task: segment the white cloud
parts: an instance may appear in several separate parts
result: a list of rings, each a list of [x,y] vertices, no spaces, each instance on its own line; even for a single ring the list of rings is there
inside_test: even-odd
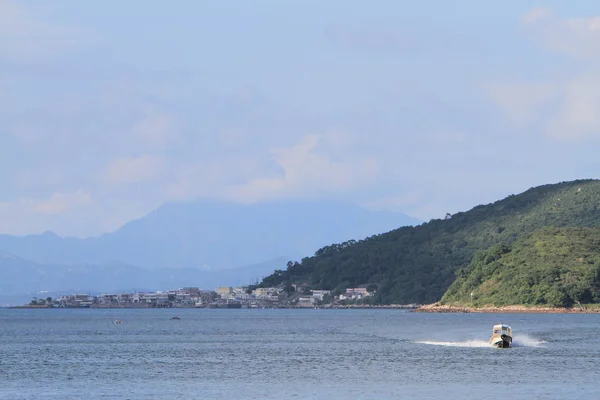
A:
[[[60,235],[85,237],[115,230],[130,220],[141,217],[158,206],[145,198],[140,198],[135,201],[125,201],[121,198],[106,197],[102,198],[93,197],[87,192],[82,190],[69,193],[56,193],[48,198],[22,198],[4,202],[0,202],[0,232],[15,235],[23,235],[53,231]]]
[[[133,129],[134,134],[150,144],[154,147],[163,148],[167,146],[171,141],[176,140],[178,135],[175,129],[172,116],[165,114],[154,114],[148,116],[136,124]]]
[[[551,11],[543,8],[539,8],[530,11],[523,18],[524,25],[529,29],[551,50],[568,55],[572,57],[583,59],[600,59],[600,16],[584,18],[560,18]]]
[[[504,82],[502,83],[494,83],[486,85],[485,89],[488,94],[497,105],[505,112],[512,122],[518,125],[527,125],[537,122],[543,107],[557,100],[560,95],[560,87],[555,83],[546,82],[530,83],[524,83]]]
[[[47,199],[23,198],[8,202],[0,202],[0,232],[20,235],[34,233],[40,233],[57,227],[70,233],[81,233],[76,231],[82,226],[69,217],[75,216],[80,219],[89,212],[89,207],[93,205],[92,196],[84,190],[78,190],[71,193],[55,193]]]
[[[241,167],[242,159],[239,159],[237,164],[221,160],[222,161],[207,160],[202,163],[186,163],[185,165],[173,166],[169,180],[166,184],[165,191],[166,199],[171,200],[189,200],[198,197],[215,198],[221,195],[221,188],[231,179],[231,175],[235,175]]]
[[[560,75],[553,78],[542,78],[536,82],[512,82],[508,81],[485,84],[485,91],[515,125],[528,131],[537,130],[548,137],[559,140],[576,140],[600,136],[600,49],[600,17],[580,18],[559,18],[548,9],[535,9],[523,16],[523,23],[547,48],[556,53],[564,55],[579,63],[567,72],[563,70]]]
[[[555,17],[551,10],[543,7],[539,7],[531,10],[524,14],[522,21],[528,24],[534,23]]]
[[[491,98],[503,111],[513,124],[528,131],[532,129],[538,129],[547,137],[559,140],[575,140],[593,137],[600,137],[600,74],[591,72],[550,82],[491,84],[487,86],[487,92]]]
[[[163,158],[157,156],[147,155],[137,157],[122,158],[114,161],[109,166],[106,173],[106,177],[109,183],[120,184],[136,183],[150,181],[159,177],[164,170],[165,166],[165,162]]]
[[[9,58],[29,59],[41,56],[49,56],[62,51],[68,50],[86,43],[96,40],[97,35],[86,29],[54,25],[46,23],[33,15],[19,2],[8,0],[1,0],[0,5],[0,57]]]
[[[44,25],[30,19],[21,7],[16,2],[8,0],[3,0],[0,4],[0,33],[4,36],[22,36],[24,37],[29,35],[33,32],[44,30]]]
[[[562,89],[563,95],[561,105],[555,116],[547,128],[547,131],[552,137],[560,139],[573,139],[593,136],[600,137],[600,73],[594,73],[577,77],[564,83]]]
[[[281,169],[282,173],[275,177],[264,177],[252,179],[244,184],[231,187],[226,190],[226,195],[236,201],[253,202],[268,199],[308,195],[316,193],[329,192],[329,193],[361,186],[377,175],[379,171],[379,166],[376,160],[367,158],[359,160],[348,156],[343,160],[333,160],[324,152],[320,151],[318,145],[322,142],[323,136],[317,135],[307,135],[292,147],[272,149],[271,153],[275,162]]]
[[[82,190],[79,190],[73,193],[56,193],[52,195],[50,199],[44,201],[40,201],[36,203],[26,202],[33,205],[33,210],[35,213],[46,214],[61,214],[69,211],[76,207],[91,204],[92,199],[90,194]]]

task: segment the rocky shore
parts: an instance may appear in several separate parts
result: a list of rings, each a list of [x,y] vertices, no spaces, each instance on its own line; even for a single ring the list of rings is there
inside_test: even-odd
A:
[[[317,308],[330,309],[396,309],[415,310],[421,307],[421,305],[413,304],[399,304],[377,305],[354,304],[344,305],[334,305],[329,304],[321,306],[317,306]]]
[[[588,308],[584,306],[572,308],[564,308],[544,307],[517,305],[504,306],[500,307],[490,306],[475,307],[459,306],[443,305],[439,303],[434,303],[432,304],[422,306],[413,310],[413,312],[438,313],[572,313],[600,313],[600,308]]]

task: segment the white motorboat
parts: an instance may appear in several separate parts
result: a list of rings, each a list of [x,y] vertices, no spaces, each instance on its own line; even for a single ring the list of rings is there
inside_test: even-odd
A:
[[[512,343],[512,328],[509,326],[504,324],[500,324],[493,327],[493,333],[490,339],[490,344],[495,347],[502,348],[507,348],[511,347]]]

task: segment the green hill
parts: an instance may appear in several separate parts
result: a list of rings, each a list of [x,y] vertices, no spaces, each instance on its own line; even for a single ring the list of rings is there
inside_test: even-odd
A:
[[[544,228],[529,235],[510,246],[496,245],[485,251],[478,252],[469,266],[458,271],[458,277],[441,300],[442,304],[482,306],[527,305],[571,306],[577,302],[586,303],[600,303],[600,228]]]
[[[351,241],[320,248],[313,256],[304,258],[299,262],[289,262],[286,270],[278,270],[261,282],[261,287],[290,283],[309,283],[314,289],[334,289],[339,291],[352,286],[374,283],[378,285],[375,301],[379,303],[429,303],[438,301],[455,280],[457,270],[468,265],[477,251],[487,249],[496,244],[510,245],[525,235],[544,227],[600,227],[600,180],[580,180],[536,187],[488,205],[480,205],[466,212],[461,212],[443,219],[436,219],[416,227],[405,227],[357,241]]]

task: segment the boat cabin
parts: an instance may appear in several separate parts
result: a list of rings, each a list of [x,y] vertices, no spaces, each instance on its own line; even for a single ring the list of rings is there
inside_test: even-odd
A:
[[[506,335],[512,337],[512,330],[510,326],[502,324],[498,325],[493,326],[493,335]]]

